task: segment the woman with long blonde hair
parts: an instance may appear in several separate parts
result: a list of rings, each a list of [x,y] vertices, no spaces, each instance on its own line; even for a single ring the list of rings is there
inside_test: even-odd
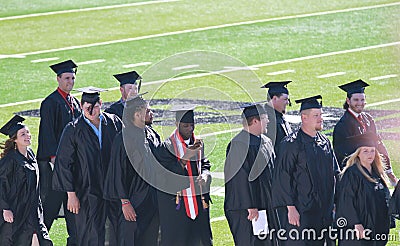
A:
[[[30,246],[32,242],[35,242],[34,235],[36,232],[40,245],[48,246],[52,244],[43,221],[43,212],[39,194],[39,172],[35,156],[32,150],[28,147],[31,143],[31,135],[29,129],[23,124],[24,118],[16,115],[0,129],[0,133],[7,135],[9,137],[1,148],[3,151],[0,155],[0,221],[0,245],[23,245]]]
[[[377,138],[375,134],[368,133],[348,138],[348,141],[352,141],[357,147],[356,151],[347,159],[346,165],[341,173],[337,193],[336,213],[337,215],[337,224],[340,230],[344,230],[339,239],[339,245],[349,245],[353,246],[360,245],[386,245],[390,224],[390,217],[388,211],[388,203],[390,198],[390,194],[387,186],[388,182],[381,156],[376,148]]]

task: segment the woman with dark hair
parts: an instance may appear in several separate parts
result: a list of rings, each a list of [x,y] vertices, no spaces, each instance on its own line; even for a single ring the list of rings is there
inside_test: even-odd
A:
[[[43,212],[39,194],[39,172],[35,156],[32,150],[28,147],[31,143],[31,135],[29,129],[23,124],[24,118],[16,115],[0,129],[1,134],[8,135],[9,139],[1,147],[2,150],[0,162],[0,209],[1,213],[0,220],[0,245],[30,245],[36,240],[32,238],[36,233],[40,245],[53,245],[49,237],[47,229],[43,221]]]
[[[388,237],[390,224],[390,217],[388,211],[388,203],[390,198],[390,194],[387,185],[388,179],[385,172],[384,166],[381,160],[381,156],[376,148],[377,135],[368,133],[348,138],[348,140],[354,143],[357,148],[355,152],[349,157],[341,174],[341,179],[338,185],[336,210],[337,218],[337,225],[341,230],[346,229],[342,234],[340,232],[339,245],[349,245],[353,246],[360,245],[371,245],[375,246],[382,245],[386,245]]]

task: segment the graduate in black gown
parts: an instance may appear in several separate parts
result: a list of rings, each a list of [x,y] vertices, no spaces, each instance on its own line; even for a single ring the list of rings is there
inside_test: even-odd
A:
[[[376,126],[373,117],[364,111],[366,103],[365,87],[370,86],[362,80],[358,80],[339,86],[339,87],[347,93],[346,101],[343,106],[346,111],[345,112],[339,121],[335,126],[333,134],[333,145],[338,162],[341,167],[344,167],[345,163],[345,158],[347,157],[356,150],[355,146],[346,139],[352,136],[363,134],[370,132],[375,134],[378,136],[377,145],[378,151],[385,157],[386,172],[393,186],[397,184],[397,179],[392,170],[388,152],[384,144],[378,134]]]
[[[125,105],[127,100],[132,97],[136,96],[140,89],[137,81],[142,79],[140,75],[135,71],[131,71],[131,72],[113,75],[119,82],[120,84],[120,88],[121,96],[120,100],[117,101],[112,104],[106,109],[105,110],[106,113],[109,113],[117,115],[122,120]]]
[[[286,120],[284,116],[286,112],[286,105],[292,106],[291,105],[289,97],[289,92],[286,85],[292,81],[283,81],[279,82],[269,82],[260,88],[268,88],[268,93],[269,103],[264,106],[267,112],[269,121],[270,121],[267,127],[267,131],[266,136],[270,138],[274,146],[275,154],[279,144],[286,136],[290,136],[293,132],[291,126]]]
[[[122,131],[115,137],[112,149],[109,167],[105,182],[104,192],[107,199],[119,199],[122,210],[119,220],[118,229],[117,245],[158,245],[159,222],[157,201],[156,196],[156,190],[150,183],[154,184],[156,171],[154,169],[158,162],[152,154],[144,132],[147,102],[138,96],[128,100],[125,111],[124,127]]]
[[[210,163],[204,155],[203,142],[195,137],[194,132],[195,125],[194,120],[194,105],[175,105],[172,110],[176,113],[176,128],[170,137],[162,143],[155,153],[159,162],[163,166],[164,173],[157,172],[158,190],[157,195],[159,207],[161,234],[161,242],[163,246],[183,246],[192,245],[197,246],[201,245],[206,246],[212,245],[212,236],[209,213],[209,209],[210,197],[209,192],[211,180],[210,167]]]
[[[53,245],[49,237],[48,232],[43,220],[43,211],[40,197],[39,186],[39,171],[35,156],[32,150],[28,147],[31,143],[31,135],[29,129],[23,124],[24,118],[16,115],[0,129],[1,133],[7,135],[9,138],[2,147],[3,151],[1,154],[0,165],[0,245],[30,245],[35,241],[34,234],[35,232],[41,245]]]
[[[77,66],[71,59],[63,62],[49,66],[57,75],[58,88],[43,100],[40,107],[40,121],[38,139],[38,144],[37,157],[40,173],[41,197],[43,205],[46,227],[50,230],[54,220],[58,218],[59,212],[62,204],[63,204],[68,234],[67,245],[76,245],[76,229],[73,215],[66,209],[67,205],[67,196],[65,192],[54,191],[51,186],[52,180],[53,168],[57,149],[61,136],[63,130],[66,125],[77,118],[81,115],[81,109],[79,101],[73,96],[70,93],[74,86]]]
[[[388,178],[385,173],[381,157],[377,149],[377,136],[372,133],[368,133],[349,138],[356,148],[356,150],[348,159],[346,165],[341,174],[341,178],[338,187],[337,196],[336,211],[338,226],[343,225],[346,226],[339,228],[345,231],[355,230],[354,233],[343,233],[343,237],[339,239],[339,245],[360,246],[370,246],[386,245],[389,231],[390,219],[388,211],[388,207],[390,195],[387,185]],[[345,219],[346,223],[342,224]]]
[[[154,151],[157,147],[161,145],[161,139],[159,134],[154,130],[152,126],[153,122],[154,113],[150,107],[149,105],[146,111],[145,124],[145,131],[146,137],[150,146],[151,150]]]
[[[252,220],[258,218],[259,214],[259,210],[266,210],[269,230],[274,229],[278,229],[276,214],[272,206],[272,198],[271,189],[273,166],[275,156],[271,140],[264,135],[268,121],[265,109],[262,105],[257,104],[244,105],[242,116],[243,118],[243,130],[234,137],[228,145],[226,155],[227,155],[224,168],[225,180],[225,194],[224,209],[235,244],[244,246],[259,245],[277,245],[276,239],[267,237],[263,239],[263,234],[260,238],[253,235]]]
[[[105,113],[101,113],[101,106],[100,93],[101,89],[90,87],[79,89],[78,90],[83,92],[81,101],[83,113],[78,119],[68,124],[65,128],[62,135],[57,153],[53,179],[53,190],[68,192],[68,202],[67,206],[68,210],[75,214],[77,231],[78,245],[104,245],[105,241],[105,224],[106,216],[114,223],[116,218],[109,218],[113,215],[109,210],[111,209],[106,201],[103,197],[104,192],[103,185],[109,163],[112,144],[115,136],[122,128],[122,122],[116,115]],[[110,231],[110,233],[115,233],[115,231]]]
[[[320,133],[323,127],[322,106],[318,99],[323,99],[319,94],[318,96],[297,100],[296,103],[301,103],[300,111],[302,124],[300,128],[293,137],[286,138],[279,146],[274,172],[272,194],[273,192],[273,205],[277,208],[282,229],[286,231],[285,236],[289,239],[280,241],[280,245],[323,245],[330,242],[328,233],[322,234],[324,229],[327,230],[332,223],[333,218],[334,196],[336,177],[339,171],[336,159],[330,142],[325,135]],[[304,231],[309,229],[314,230],[319,238],[311,238],[301,236]],[[299,238],[288,235],[291,230],[299,232]]]

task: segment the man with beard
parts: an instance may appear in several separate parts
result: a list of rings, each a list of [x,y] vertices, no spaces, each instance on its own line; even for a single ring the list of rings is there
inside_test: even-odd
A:
[[[103,182],[105,178],[110,158],[111,149],[114,137],[122,129],[122,121],[115,115],[101,112],[101,108],[102,102],[100,98],[100,93],[103,89],[88,87],[77,90],[83,92],[81,102],[83,113],[80,117],[66,126],[61,137],[60,144],[58,149],[53,179],[53,189],[60,191],[67,192],[68,198],[67,209],[71,212],[75,214],[75,218],[77,231],[77,245],[104,245],[105,241],[105,224],[106,218],[113,215],[109,211],[108,203],[103,198]],[[109,221],[116,221],[113,217]]]
[[[273,165],[275,156],[271,140],[265,136],[268,119],[266,112],[263,106],[259,104],[251,104],[243,106],[242,119],[243,117],[243,130],[232,139],[227,147],[226,158],[224,169],[225,181],[225,194],[224,211],[236,246],[237,245],[277,245],[276,239],[267,237],[261,240],[263,235],[259,237],[253,235],[252,220],[257,220],[259,216],[259,210],[266,210],[269,230],[273,229],[277,229],[277,221],[276,214],[272,206],[272,198],[271,189]]]
[[[131,72],[113,75],[119,82],[120,84],[120,90],[121,96],[120,100],[117,101],[112,104],[106,109],[105,110],[106,113],[109,113],[117,115],[121,120],[122,118],[124,109],[126,101],[130,98],[136,96],[139,91],[140,87],[140,81],[138,86],[137,81],[142,79],[140,75],[135,71],[131,71]]]
[[[265,105],[268,116],[270,122],[267,127],[267,131],[266,135],[272,140],[274,147],[275,153],[280,142],[287,136],[291,135],[293,132],[291,127],[284,117],[286,110],[287,105],[291,106],[289,96],[289,92],[286,85],[293,81],[284,81],[280,82],[269,82],[260,88],[268,88],[269,103]]]
[[[277,208],[278,214],[282,229],[287,233],[284,236],[289,240],[281,240],[280,245],[318,245],[322,246],[326,243],[331,243],[327,230],[332,223],[334,203],[334,195],[336,176],[339,171],[336,159],[330,143],[326,136],[320,133],[323,127],[322,108],[322,103],[317,101],[322,98],[320,95],[295,101],[301,104],[300,112],[301,116],[301,128],[291,137],[286,138],[279,146],[274,173],[272,189],[274,207]],[[291,233],[292,230],[298,232],[299,238],[295,238],[296,233]],[[304,233],[310,230],[316,233],[314,238],[312,233]]]
[[[333,137],[333,144],[339,165],[344,168],[346,158],[356,150],[354,144],[346,139],[350,137],[371,132],[378,135],[377,150],[384,156],[386,167],[386,173],[394,187],[397,183],[397,179],[393,172],[390,162],[389,154],[382,140],[377,133],[376,126],[373,117],[369,114],[364,112],[364,108],[366,103],[365,87],[369,86],[367,83],[361,80],[357,80],[340,86],[338,87],[347,93],[346,101],[343,106],[346,111],[334,128]]]
[[[105,182],[105,198],[112,200],[117,199],[122,210],[119,217],[117,245],[158,245],[159,220],[155,187],[150,186],[155,184],[155,169],[157,162],[151,151],[145,136],[145,118],[148,104],[140,95],[127,101],[124,117],[124,127],[120,133],[115,137],[111,151],[110,163]]]
[[[159,190],[157,194],[159,207],[161,234],[161,242],[163,246],[184,246],[188,245],[201,246],[208,246],[212,245],[212,237],[209,213],[209,207],[210,197],[209,192],[211,180],[210,167],[210,163],[204,155],[204,143],[200,139],[196,139],[194,132],[195,125],[194,120],[194,105],[176,105],[171,111],[175,112],[176,128],[170,137],[164,141],[155,153],[159,162],[162,166],[158,172],[165,170],[164,174],[158,174],[158,188]]]
[[[146,137],[149,143],[151,150],[154,151],[161,143],[161,139],[158,133],[152,128],[154,113],[148,104],[147,110],[146,108],[145,123],[145,131]]]
[[[64,212],[68,234],[67,245],[76,245],[76,231],[74,217],[67,209],[67,196],[65,192],[54,191],[51,186],[52,181],[53,169],[55,161],[57,148],[64,128],[68,123],[78,118],[81,114],[81,108],[78,100],[70,94],[74,86],[77,66],[71,59],[63,62],[49,66],[57,75],[58,88],[43,100],[40,107],[40,121],[38,139],[38,144],[37,157],[40,175],[41,198],[43,203],[44,217],[45,226],[50,230],[54,221],[58,216],[62,203],[64,208]]]

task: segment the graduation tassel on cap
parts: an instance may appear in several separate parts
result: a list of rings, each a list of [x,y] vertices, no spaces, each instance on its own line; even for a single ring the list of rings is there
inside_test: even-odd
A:
[[[181,191],[177,192],[176,197],[176,206],[177,204],[176,209],[177,210],[181,209],[180,208],[180,200],[181,192],[179,192]]]

